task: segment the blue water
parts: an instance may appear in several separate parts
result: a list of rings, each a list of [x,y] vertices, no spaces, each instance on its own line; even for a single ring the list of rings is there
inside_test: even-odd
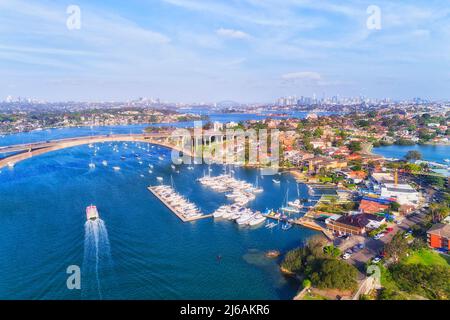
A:
[[[450,158],[450,146],[444,145],[422,145],[406,146],[392,145],[390,146],[385,146],[381,147],[373,148],[373,153],[381,155],[388,158],[392,158],[403,159],[409,150],[414,150],[419,151],[422,155],[423,160],[441,163],[441,164],[445,164],[444,159]]]
[[[279,273],[277,261],[264,258],[264,252],[271,249],[284,251],[300,245],[315,232],[297,226],[289,230],[257,228],[240,228],[234,222],[206,219],[191,223],[183,223],[147,190],[147,186],[157,184],[156,177],[163,176],[168,184],[172,175],[175,189],[200,207],[207,214],[226,202],[225,196],[202,187],[196,180],[207,168],[198,164],[193,171],[181,166],[179,175],[170,168],[170,150],[156,147],[148,153],[138,149],[144,162],[141,166],[132,155],[131,149],[119,144],[120,153],[113,152],[109,144],[99,144],[100,149],[95,157],[91,148],[83,146],[53,152],[18,163],[14,169],[4,169],[0,174],[0,299],[256,299],[291,299],[299,286]],[[292,198],[297,193],[295,181],[289,175],[280,175],[281,185],[275,185],[269,176],[259,180],[264,190],[250,206],[255,209],[276,208],[281,206],[288,187]],[[68,290],[66,268],[71,265],[80,265],[82,290]],[[85,207],[91,204],[96,204],[105,226],[86,226]],[[235,168],[237,178],[255,182],[258,170]],[[221,166],[212,166],[214,175],[223,171]],[[90,160],[97,165],[95,169],[88,169]],[[152,175],[148,171],[148,164],[154,164]],[[157,160],[160,154],[166,155],[166,161]],[[121,166],[121,171],[115,172],[111,166]],[[108,160],[108,167],[101,166],[102,160]],[[62,130],[55,130],[60,135],[70,134]],[[125,162],[120,159],[121,155],[127,155]],[[302,187],[302,197],[306,196]]]

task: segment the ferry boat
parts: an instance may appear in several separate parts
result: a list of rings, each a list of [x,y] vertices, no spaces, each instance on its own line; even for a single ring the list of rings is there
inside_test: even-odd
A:
[[[86,208],[86,217],[88,221],[91,220],[93,221],[99,218],[99,216],[98,211],[96,206],[92,205]]]

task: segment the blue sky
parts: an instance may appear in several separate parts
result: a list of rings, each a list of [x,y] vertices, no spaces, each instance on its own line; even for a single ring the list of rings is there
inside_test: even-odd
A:
[[[185,102],[205,102],[227,100],[246,102],[270,102],[283,95],[352,96],[363,95],[369,97],[403,99],[417,97],[436,99],[450,99],[450,0],[409,1],[361,0],[338,1],[298,0],[207,0],[47,1],[0,0],[0,99],[9,95],[51,100],[126,100],[138,97],[159,97],[163,100]],[[70,5],[78,5],[81,11],[81,29],[69,30],[66,26],[67,15],[66,8]],[[377,5],[381,11],[381,30],[369,30],[366,25],[368,5]]]

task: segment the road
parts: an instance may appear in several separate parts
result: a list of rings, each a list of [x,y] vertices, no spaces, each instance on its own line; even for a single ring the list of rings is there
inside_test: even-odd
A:
[[[425,214],[420,212],[415,212],[405,217],[400,225],[390,224],[393,229],[393,231],[385,235],[385,236],[378,240],[371,238],[359,236],[353,236],[339,243],[334,243],[337,245],[344,251],[359,243],[364,242],[365,248],[358,252],[351,255],[347,262],[353,265],[359,270],[362,275],[365,275],[365,270],[366,262],[373,258],[377,255],[381,253],[386,243],[390,242],[395,234],[398,232],[406,231],[422,220]]]

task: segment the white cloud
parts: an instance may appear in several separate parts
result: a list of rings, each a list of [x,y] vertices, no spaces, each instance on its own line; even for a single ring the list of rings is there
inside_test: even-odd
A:
[[[239,39],[246,39],[250,37],[248,34],[242,31],[238,30],[221,28],[215,31],[220,36],[228,38]]]

